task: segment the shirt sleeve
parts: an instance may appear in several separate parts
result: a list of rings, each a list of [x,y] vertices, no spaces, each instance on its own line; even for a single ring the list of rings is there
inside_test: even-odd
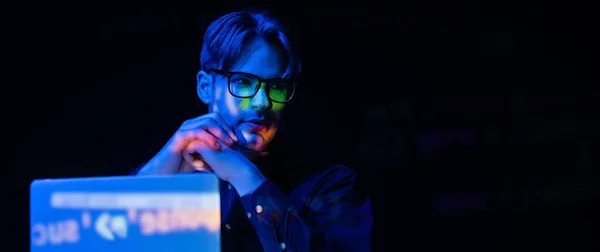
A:
[[[267,181],[262,184],[252,193],[241,198],[242,203],[249,219],[257,233],[265,251],[370,251],[370,233],[372,225],[372,216],[368,197],[359,192],[356,179],[356,173],[351,169],[341,166],[336,166],[304,183],[287,197],[273,182]]]

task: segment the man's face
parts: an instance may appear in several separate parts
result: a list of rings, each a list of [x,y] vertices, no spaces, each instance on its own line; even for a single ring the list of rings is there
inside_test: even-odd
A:
[[[212,87],[212,98],[210,104],[210,111],[220,113],[230,124],[233,128],[239,140],[239,145],[248,149],[256,151],[260,151],[264,150],[274,137],[278,129],[284,106],[282,103],[274,103],[270,101],[265,90],[266,86],[263,82],[257,94],[249,98],[239,98],[232,95],[228,89],[228,79],[225,75],[215,74]],[[259,77],[263,79],[281,78],[284,71],[280,57],[276,50],[261,39],[253,44],[251,50],[244,61],[237,64],[231,69],[231,72],[239,72],[251,74]]]

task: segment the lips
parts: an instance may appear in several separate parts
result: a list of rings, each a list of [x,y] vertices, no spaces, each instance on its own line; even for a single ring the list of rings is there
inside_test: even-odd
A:
[[[248,123],[252,129],[256,131],[260,131],[267,130],[271,123],[270,121],[266,120],[256,119],[252,119],[254,120],[247,120],[246,123]]]

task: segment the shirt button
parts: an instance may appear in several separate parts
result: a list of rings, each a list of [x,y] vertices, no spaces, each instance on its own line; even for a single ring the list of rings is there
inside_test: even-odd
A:
[[[247,217],[250,218],[251,218],[251,213],[249,212],[247,212]]]
[[[286,248],[286,244],[283,242],[280,243],[280,248],[283,250],[287,249]]]
[[[231,190],[232,189],[232,185],[230,184],[228,184],[228,190]]]
[[[227,230],[230,230],[231,228],[230,224],[226,224],[225,227]]]
[[[263,209],[264,208],[260,205],[257,205],[255,209],[258,214],[262,213]]]

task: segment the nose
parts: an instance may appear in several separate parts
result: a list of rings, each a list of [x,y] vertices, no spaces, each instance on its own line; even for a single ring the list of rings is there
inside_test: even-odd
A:
[[[266,84],[265,83],[261,83],[260,87],[256,95],[252,98],[251,103],[252,108],[256,109],[260,111],[264,111],[270,109],[272,106],[272,104],[268,97],[268,95],[265,88]]]

